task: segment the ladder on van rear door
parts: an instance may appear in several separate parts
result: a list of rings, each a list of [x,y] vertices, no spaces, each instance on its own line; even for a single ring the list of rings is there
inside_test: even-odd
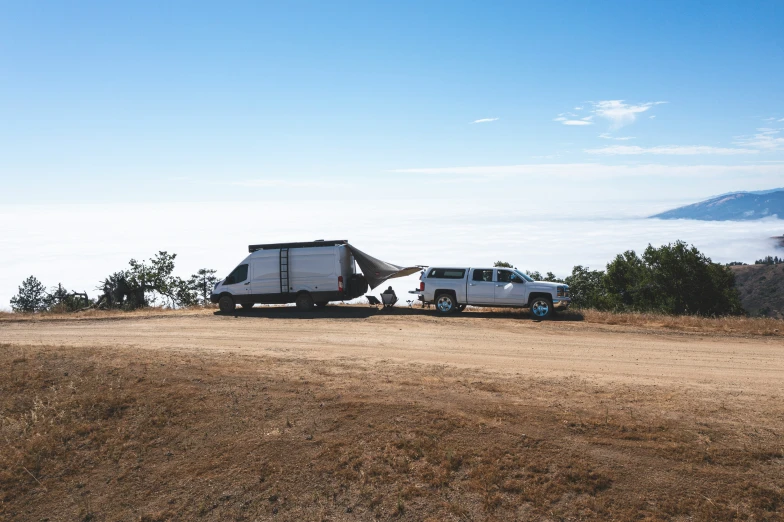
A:
[[[280,277],[280,283],[281,293],[288,293],[290,288],[289,281],[289,248],[280,248],[280,267],[279,271]]]

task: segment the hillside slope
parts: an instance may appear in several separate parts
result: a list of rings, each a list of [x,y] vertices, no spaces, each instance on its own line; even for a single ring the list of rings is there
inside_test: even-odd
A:
[[[658,214],[650,217],[661,219],[688,219],[714,221],[737,220],[753,220],[776,215],[784,218],[784,188],[775,191],[764,193],[755,193],[741,192],[719,196],[697,203],[681,207]]]
[[[784,318],[784,265],[752,265],[731,267],[736,276],[736,282],[744,309],[753,316],[761,315],[779,318]]]

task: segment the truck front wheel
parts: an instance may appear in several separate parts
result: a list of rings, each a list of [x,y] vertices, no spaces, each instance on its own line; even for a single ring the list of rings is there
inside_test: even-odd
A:
[[[542,320],[551,318],[553,313],[553,304],[551,299],[547,297],[536,297],[531,303],[530,310],[533,318]]]
[[[223,313],[231,313],[235,311],[236,307],[235,303],[232,297],[228,295],[225,295],[220,298],[219,303],[219,310]]]
[[[453,296],[449,294],[440,294],[436,299],[436,310],[440,313],[445,315],[452,313],[456,310],[457,306],[456,302]]]

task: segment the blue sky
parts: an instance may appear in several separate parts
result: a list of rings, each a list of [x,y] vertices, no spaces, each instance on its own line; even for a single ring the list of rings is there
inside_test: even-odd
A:
[[[563,2],[559,3],[359,2],[198,3],[194,2],[5,2],[0,20],[0,203],[254,200],[371,194],[377,197],[406,198],[429,186],[446,198],[466,197],[465,187],[444,180],[477,180],[475,197],[496,198],[498,182],[560,191],[576,201],[590,192],[630,200],[696,198],[726,191],[784,186],[784,2],[719,2],[708,5],[684,2]],[[358,178],[369,184],[357,189]]]
[[[45,283],[92,292],[100,278],[163,249],[178,253],[178,274],[185,277],[206,265],[226,275],[246,254],[247,244],[346,237],[365,251],[400,265],[442,263],[488,264],[503,258],[523,268],[566,275],[577,264],[600,268],[618,252],[684,239],[719,261],[753,261],[775,250],[769,238],[782,232],[780,218],[738,223],[668,222],[641,218],[718,193],[784,186],[784,2],[417,2],[19,2],[0,3],[0,286],[0,310],[23,279],[33,273]],[[396,280],[401,296],[416,282]]]

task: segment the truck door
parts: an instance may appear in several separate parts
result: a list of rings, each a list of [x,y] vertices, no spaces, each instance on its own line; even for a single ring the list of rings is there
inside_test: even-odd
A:
[[[486,305],[495,303],[495,284],[493,280],[493,269],[471,269],[468,282],[467,297],[468,304],[482,304]]]
[[[235,303],[242,304],[252,302],[250,291],[250,284],[249,263],[238,265],[224,281],[222,291],[227,291],[233,295]]]
[[[511,270],[498,269],[496,274],[495,293],[495,303],[499,305],[514,306],[524,306],[526,303],[526,290],[525,281]]]

